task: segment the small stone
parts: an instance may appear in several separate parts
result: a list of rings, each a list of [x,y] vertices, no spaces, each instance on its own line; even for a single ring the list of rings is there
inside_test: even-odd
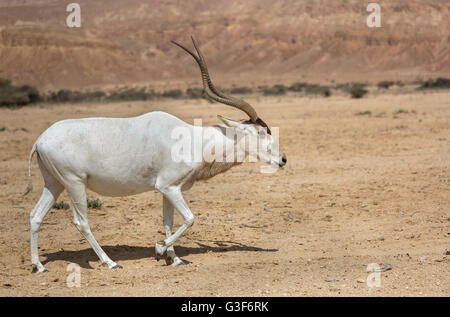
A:
[[[380,268],[373,270],[376,272],[384,272],[392,269],[392,265],[390,264],[386,264],[386,265]]]
[[[332,279],[327,279],[324,281],[329,282],[339,282],[339,279],[335,278],[330,278]]]
[[[420,262],[422,263],[426,261],[427,259],[427,257],[425,256],[421,256],[419,259]]]
[[[384,241],[386,239],[382,236],[380,236],[379,239],[380,241]]]
[[[364,283],[365,282],[364,279],[357,279],[357,283]]]

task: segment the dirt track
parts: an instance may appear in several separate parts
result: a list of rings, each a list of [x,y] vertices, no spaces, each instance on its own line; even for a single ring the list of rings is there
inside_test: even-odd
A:
[[[93,251],[72,224],[71,211],[52,210],[46,217],[40,233],[40,256],[50,273],[31,274],[29,254],[29,213],[39,197],[43,183],[35,159],[32,165],[34,191],[26,197],[21,196],[26,186],[26,162],[31,147],[38,135],[54,122],[66,118],[100,116],[132,116],[154,110],[168,111],[191,123],[195,117],[202,117],[205,124],[217,124],[216,113],[236,118],[243,117],[232,109],[197,101],[174,101],[131,103],[36,106],[16,110],[0,109],[0,140],[0,296],[118,295],[161,296],[333,296],[347,295],[368,296],[449,296],[450,282],[449,268],[450,232],[450,92],[421,93],[372,95],[359,101],[335,95],[329,99],[296,97],[249,99],[269,125],[280,127],[281,146],[288,156],[288,166],[272,175],[259,174],[259,163],[247,163],[210,180],[197,184],[184,195],[196,217],[195,225],[177,242],[175,250],[190,265],[174,268],[154,259],[154,243],[163,237],[161,195],[155,192],[121,198],[103,197],[88,191],[89,198],[100,198],[104,203],[102,210],[90,210],[90,222],[93,233],[110,257],[123,266],[123,270],[109,270],[101,265]],[[392,269],[381,274],[381,288],[371,288],[366,285],[366,268],[369,263],[392,264]],[[72,262],[81,265],[81,288],[66,287],[66,266]],[[373,115],[354,115],[369,109]],[[69,201],[66,192],[59,199]],[[182,224],[177,214],[175,224]]]

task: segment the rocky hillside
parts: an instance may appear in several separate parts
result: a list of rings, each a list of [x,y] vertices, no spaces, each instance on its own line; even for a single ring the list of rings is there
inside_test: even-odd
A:
[[[67,15],[66,4],[56,0],[0,0],[0,76],[19,84],[29,84],[43,89],[101,87],[124,85],[200,86],[199,74],[192,58],[170,43],[171,39],[190,45],[189,35],[195,36],[205,55],[214,78],[222,85],[236,84],[254,86],[262,84],[289,83],[296,81],[325,82],[365,81],[374,82],[385,79],[410,81],[450,75],[450,1],[444,0],[377,1],[381,6],[382,28],[369,28],[366,24],[366,4],[358,0],[315,1],[297,0],[193,0],[189,1],[173,0],[77,0],[81,6],[82,28],[68,28],[65,23]]]

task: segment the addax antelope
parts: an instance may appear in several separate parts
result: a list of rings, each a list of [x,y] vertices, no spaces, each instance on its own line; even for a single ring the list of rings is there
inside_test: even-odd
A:
[[[28,160],[28,184],[26,194],[32,189],[31,180],[31,161],[33,154],[37,152],[37,161],[45,183],[41,197],[30,214],[31,250],[31,263],[35,272],[47,271],[40,261],[38,251],[38,232],[45,216],[64,189],[69,193],[73,212],[73,222],[89,243],[102,262],[110,268],[121,268],[102,249],[92,234],[88,221],[87,203],[85,190],[88,188],[99,194],[107,196],[121,196],[134,195],[154,189],[163,194],[163,223],[167,238],[155,245],[156,258],[165,257],[168,264],[179,265],[185,263],[175,254],[173,243],[194,223],[194,216],[183,198],[182,191],[189,189],[195,181],[212,177],[229,169],[233,166],[242,163],[242,160],[229,159],[230,154],[234,158],[239,142],[258,144],[254,157],[264,162],[281,167],[286,164],[286,155],[279,149],[277,140],[272,136],[270,130],[251,105],[244,101],[223,93],[212,84],[205,61],[194,39],[192,39],[197,55],[180,44],[173,42],[192,56],[199,65],[202,77],[204,93],[210,99],[240,109],[250,117],[247,121],[235,121],[218,116],[223,125],[204,127],[196,127],[185,122],[170,114],[162,112],[150,112],[137,117],[127,118],[92,118],[63,120],[54,124],[41,134],[33,146]],[[217,149],[222,146],[224,160],[173,160],[173,150],[179,140],[171,137],[173,130],[181,128],[190,133],[199,128],[202,135],[208,135],[208,138],[202,138],[201,148]],[[172,233],[174,208],[182,215],[184,222],[179,229]],[[243,155],[248,155],[249,147],[245,147]]]

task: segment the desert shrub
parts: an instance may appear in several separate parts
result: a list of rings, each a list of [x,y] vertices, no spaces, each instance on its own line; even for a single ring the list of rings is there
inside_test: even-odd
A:
[[[55,92],[50,92],[46,95],[44,99],[48,102],[60,103],[71,102],[76,103],[74,102],[93,101],[97,101],[101,100],[105,97],[105,93],[101,91],[95,91],[91,92],[91,91],[84,92],[62,89]]]
[[[327,87],[323,89],[321,93],[322,95],[322,96],[326,97],[330,97],[331,95],[331,90]]]
[[[350,94],[352,98],[361,98],[369,92],[364,88],[368,85],[364,83],[345,83],[347,84],[342,84],[336,87],[338,88],[349,93]]]
[[[106,97],[106,93],[102,91],[89,91],[84,93],[84,100],[87,101],[98,101],[102,100]]]
[[[288,91],[299,92],[303,91],[308,85],[308,83],[302,82],[296,82],[287,88]]]
[[[193,99],[197,99],[202,98],[203,94],[203,89],[201,88],[188,88],[186,91],[186,96],[189,98]]]
[[[308,84],[304,89],[305,93],[310,94],[319,94],[323,96],[328,97],[331,95],[331,91],[328,86],[323,86],[315,84]]]
[[[20,106],[25,105],[30,103],[30,101],[26,94],[25,94],[14,89],[4,89],[0,90],[0,106]]]
[[[21,106],[38,102],[42,99],[39,93],[35,88],[27,85],[21,86],[16,86],[12,85],[10,81],[6,79],[0,78],[0,106]]]
[[[336,85],[335,88],[343,91],[348,92],[352,89],[355,88],[363,88],[367,87],[367,85],[366,83],[350,82],[349,83],[339,84]]]
[[[54,203],[53,207],[51,208],[56,209],[61,209],[66,210],[70,208],[70,205],[64,201],[61,201],[57,203]]]
[[[249,94],[253,92],[254,91],[250,88],[246,87],[235,87],[230,90],[231,95],[232,94]]]
[[[329,87],[327,86],[322,86],[318,84],[311,84],[304,82],[297,82],[286,88],[288,91],[297,92],[304,92],[307,94],[319,94],[323,96],[327,97],[331,96],[331,91]]]
[[[102,207],[103,203],[103,202],[98,199],[95,199],[95,200],[87,198],[87,207],[89,208],[96,209],[100,209]]]
[[[153,91],[147,92],[145,88],[138,89],[136,88],[132,88],[124,87],[116,91],[110,92],[108,96],[107,95],[106,100],[111,101],[142,101],[152,99],[154,94]]]
[[[162,93],[162,97],[167,98],[179,99],[183,97],[183,92],[181,90],[177,89],[172,89],[174,90],[169,90],[165,91]]]
[[[354,87],[349,90],[349,94],[350,93],[352,98],[362,98],[369,92],[366,89],[358,87]]]
[[[356,116],[370,115],[369,116],[372,114],[371,111],[367,111],[369,110],[355,113]]]
[[[24,93],[28,96],[29,102],[30,103],[35,103],[41,101],[41,96],[37,89],[33,87],[26,85],[19,87],[19,91],[20,91]]]
[[[7,86],[11,86],[11,81],[0,77],[0,88],[6,87]]]
[[[429,80],[422,83],[422,85],[418,88],[423,89],[449,89],[450,87],[450,79],[441,77],[440,77],[434,80],[432,79],[430,79]]]
[[[139,101],[155,99],[157,95],[153,90],[147,90],[143,88],[138,89],[134,88],[123,87],[112,91],[111,90],[108,94],[104,92],[99,90],[82,92],[78,91],[67,90],[63,89],[55,92],[49,92],[45,98],[46,101],[50,102],[61,103],[70,102],[74,103],[78,102],[107,101]]]
[[[393,81],[381,81],[377,84],[378,88],[389,89],[389,87],[395,84]]]
[[[286,87],[283,85],[278,84],[268,88],[266,88],[263,90],[263,94],[267,96],[272,95],[284,95],[286,92]]]
[[[90,208],[95,209],[99,209],[102,207],[103,203],[103,202],[98,199],[95,199],[95,200],[87,198],[87,207]],[[64,201],[59,201],[61,202],[54,203],[53,207],[51,208],[56,209],[61,209],[66,210],[70,208],[70,205]]]
[[[49,92],[48,96],[46,96],[46,100],[49,102],[66,102],[69,100],[69,96],[71,93],[71,91],[65,90],[60,90],[56,92]]]

